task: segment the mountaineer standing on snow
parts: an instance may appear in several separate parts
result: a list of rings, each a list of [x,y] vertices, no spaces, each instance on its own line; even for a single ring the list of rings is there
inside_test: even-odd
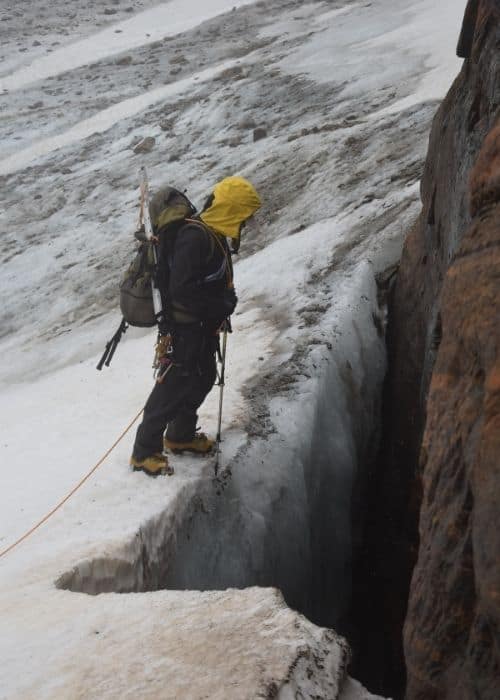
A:
[[[174,473],[163,452],[165,448],[177,452],[188,451],[206,455],[215,443],[203,433],[196,433],[197,410],[215,383],[218,333],[235,308],[237,299],[234,289],[231,255],[227,240],[231,239],[233,251],[237,250],[242,229],[247,221],[260,207],[260,198],[251,183],[241,177],[227,177],[217,184],[200,214],[192,219],[187,219],[176,235],[172,250],[166,255],[159,255],[160,291],[163,299],[168,299],[169,319],[159,324],[159,337],[156,350],[159,361],[164,363],[166,370],[157,381],[146,403],[142,422],[138,428],[130,463],[134,470],[141,470],[151,475]],[[168,265],[168,289],[161,289],[161,271]]]

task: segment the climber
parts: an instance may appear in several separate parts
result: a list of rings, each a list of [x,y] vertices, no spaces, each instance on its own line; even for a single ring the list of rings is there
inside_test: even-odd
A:
[[[160,324],[156,351],[160,361],[164,360],[166,369],[155,385],[146,403],[142,422],[138,427],[130,463],[134,470],[141,470],[150,475],[173,474],[165,451],[207,454],[213,449],[214,441],[197,430],[197,410],[215,383],[218,334],[234,311],[237,301],[233,283],[233,271],[228,238],[234,253],[239,247],[241,232],[247,221],[261,206],[260,198],[251,183],[241,177],[234,176],[223,179],[215,186],[201,213],[186,221],[179,230],[167,261],[160,259],[159,268],[168,264],[168,289],[161,290],[163,297],[169,299],[170,317],[168,324]]]

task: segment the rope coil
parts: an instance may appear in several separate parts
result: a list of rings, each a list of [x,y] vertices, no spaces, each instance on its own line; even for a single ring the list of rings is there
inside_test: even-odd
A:
[[[1,558],[30,536],[65,504],[69,499],[90,477],[102,464],[119,443],[125,436],[142,414],[144,409],[141,409],[140,411],[123,431],[113,444],[92,468],[62,500],[48,513],[38,522],[13,543],[6,548],[0,551],[0,558]]]

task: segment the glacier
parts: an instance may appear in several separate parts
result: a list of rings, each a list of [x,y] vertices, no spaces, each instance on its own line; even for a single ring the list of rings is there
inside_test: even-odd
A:
[[[34,19],[24,39],[13,7],[5,24],[15,45],[28,49],[5,63],[1,76],[0,162],[2,241],[0,366],[1,468],[0,550],[8,546],[50,510],[88,471],[142,406],[150,385],[154,333],[129,329],[110,367],[98,374],[94,368],[105,341],[118,323],[115,286],[132,250],[131,233],[137,213],[138,165],[146,164],[154,188],[169,179],[199,203],[217,178],[236,171],[250,178],[264,198],[255,230],[248,230],[234,273],[239,300],[229,344],[220,475],[213,477],[213,461],[174,456],[175,476],[152,480],[129,471],[130,432],[101,467],[48,522],[0,561],[1,696],[6,698],[169,697],[198,698],[319,697],[355,700],[374,697],[348,676],[349,648],[331,628],[343,627],[349,614],[352,552],[362,505],[358,501],[376,445],[385,362],[384,313],[376,281],[398,262],[404,234],[418,211],[418,181],[432,113],[460,64],[451,60],[464,3],[398,2],[233,2],[191,3],[141,3],[135,22],[122,7],[97,19],[90,8],[56,0],[48,7],[50,32]],[[215,428],[219,396],[214,389],[199,415],[205,431]],[[143,135],[155,138],[154,150],[138,159],[130,147]],[[158,22],[159,14],[175,10],[182,25],[172,30]],[[264,126],[268,137],[254,143],[253,127]]]

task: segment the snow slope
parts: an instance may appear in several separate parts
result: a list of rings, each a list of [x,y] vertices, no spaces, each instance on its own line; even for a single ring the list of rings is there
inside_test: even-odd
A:
[[[174,36],[190,29],[213,17],[226,12],[231,9],[250,4],[256,0],[205,0],[202,4],[198,0],[171,0],[117,23],[86,38],[54,51],[49,55],[34,59],[30,64],[7,75],[0,83],[0,91],[18,90],[31,83],[49,78],[85,65],[94,63],[113,55],[152,43],[169,36]]]
[[[200,4],[173,0],[133,16],[94,30],[75,21],[72,35],[46,58],[32,45],[3,73],[0,136],[2,250],[0,350],[2,354],[0,549],[9,545],[43,515],[87,472],[141,407],[151,382],[152,333],[129,330],[109,368],[98,374],[93,367],[118,322],[115,285],[132,249],[130,234],[137,214],[137,170],[145,163],[154,187],[166,181],[185,187],[198,203],[219,177],[238,171],[254,181],[265,201],[256,230],[248,232],[235,273],[239,304],[230,341],[221,477],[214,482],[211,462],[178,457],[175,477],[153,480],[127,469],[133,430],[90,481],[44,526],[0,562],[1,698],[214,697],[254,698],[274,685],[284,698],[297,688],[312,695],[307,670],[295,665],[304,646],[333,660],[313,675],[327,697],[370,697],[345,677],[343,643],[287,609],[269,586],[281,588],[289,605],[334,625],[348,607],[352,483],[370,450],[385,362],[375,275],[397,261],[404,232],[418,210],[418,182],[434,105],[460,67],[452,55],[465,2],[338,2],[214,2]],[[214,390],[200,414],[205,429],[214,429],[218,397]],[[139,158],[130,148],[144,135],[156,138],[155,149]],[[90,596],[75,591],[156,591],[138,594]],[[254,143],[253,127],[264,126],[268,137]],[[66,8],[80,18],[81,6],[67,1]],[[168,11],[178,24],[160,22]],[[323,568],[322,591],[315,582]]]

